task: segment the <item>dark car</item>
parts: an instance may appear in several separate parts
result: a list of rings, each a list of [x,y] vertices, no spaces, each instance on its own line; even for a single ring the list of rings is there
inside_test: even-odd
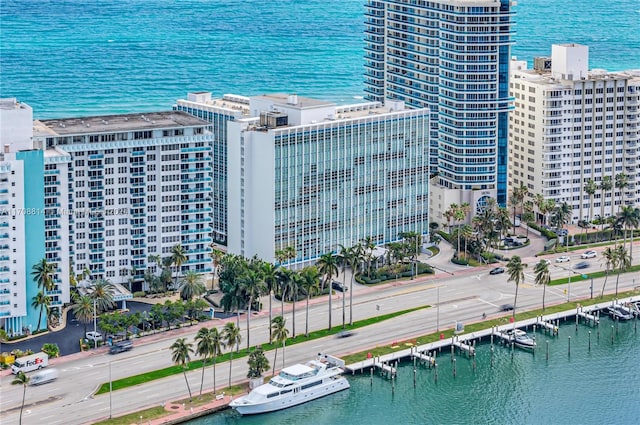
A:
[[[500,310],[503,311],[510,311],[514,309],[514,306],[511,304],[504,304],[500,306]]]
[[[130,350],[133,348],[133,344],[131,340],[126,340],[118,342],[111,347],[109,351],[110,354],[115,354]]]
[[[332,283],[332,288],[337,291],[344,292],[348,291],[348,289],[347,287],[342,285],[340,282],[334,281]]]
[[[498,267],[493,269],[488,273],[491,275],[495,275],[500,274],[505,272],[505,269],[502,267]]]
[[[587,262],[583,261],[583,262],[578,263],[573,267],[576,269],[584,269],[589,267],[591,265]]]

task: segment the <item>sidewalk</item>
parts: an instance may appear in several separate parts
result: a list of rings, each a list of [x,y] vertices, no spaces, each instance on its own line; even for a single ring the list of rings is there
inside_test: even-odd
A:
[[[212,402],[195,407],[187,408],[184,403],[172,402],[167,402],[164,406],[165,411],[171,412],[173,414],[152,420],[147,421],[147,425],[174,424],[185,422],[192,419],[210,414],[227,408],[229,404],[232,400],[232,396],[227,396],[222,393],[222,397],[218,398]]]

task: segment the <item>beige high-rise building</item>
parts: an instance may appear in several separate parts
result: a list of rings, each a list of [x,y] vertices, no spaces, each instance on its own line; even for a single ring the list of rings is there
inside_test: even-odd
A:
[[[558,203],[567,203],[573,211],[570,221],[591,220],[601,215],[606,217],[617,213],[621,205],[640,205],[640,114],[638,110],[640,103],[640,70],[616,72],[588,68],[588,46],[574,44],[552,45],[552,57],[534,58],[534,69],[528,69],[525,61],[512,60],[510,91],[515,100],[515,109],[509,117],[509,192],[523,183],[529,190],[528,200],[533,200],[534,194],[542,194],[545,199],[553,199]],[[601,190],[601,183],[607,175],[614,182],[611,190]],[[626,176],[626,187],[615,187],[621,175]],[[597,190],[590,196],[588,188],[591,179]]]

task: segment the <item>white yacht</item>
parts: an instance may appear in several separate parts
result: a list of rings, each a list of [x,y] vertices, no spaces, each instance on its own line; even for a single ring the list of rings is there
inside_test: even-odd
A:
[[[309,362],[304,365],[298,364],[285,368],[267,383],[253,389],[248,395],[237,398],[231,402],[230,406],[243,415],[265,413],[280,410],[300,404],[346,389],[350,387],[348,380],[342,376],[344,364],[342,360],[332,356],[319,354],[318,358]]]
[[[525,349],[535,349],[536,345],[537,345],[535,339],[527,334],[528,333],[520,329],[515,329],[507,332],[508,336],[509,334],[510,339],[517,347]]]

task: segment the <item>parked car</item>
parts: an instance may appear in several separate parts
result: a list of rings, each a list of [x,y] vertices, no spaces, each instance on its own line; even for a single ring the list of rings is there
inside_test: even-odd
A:
[[[109,351],[110,354],[115,354],[130,350],[133,348],[133,344],[131,340],[126,340],[118,342],[111,347]]]
[[[557,260],[554,260],[558,263],[568,262],[570,261],[570,257],[568,256],[561,256],[555,259]]]
[[[505,272],[505,269],[502,267],[498,267],[493,269],[488,273],[491,275],[495,275],[500,274]]]
[[[342,285],[340,282],[334,281],[333,281],[331,286],[332,286],[333,289],[337,291],[344,292],[348,291],[348,289],[347,287]]]
[[[103,337],[101,333],[96,331],[90,331],[86,333],[86,339],[98,342],[103,340]]]
[[[574,266],[575,269],[584,269],[589,267],[591,265],[587,262],[584,261],[579,263]]]
[[[582,260],[583,259],[586,259],[595,258],[597,255],[596,251],[590,250],[586,251],[581,255]]]

